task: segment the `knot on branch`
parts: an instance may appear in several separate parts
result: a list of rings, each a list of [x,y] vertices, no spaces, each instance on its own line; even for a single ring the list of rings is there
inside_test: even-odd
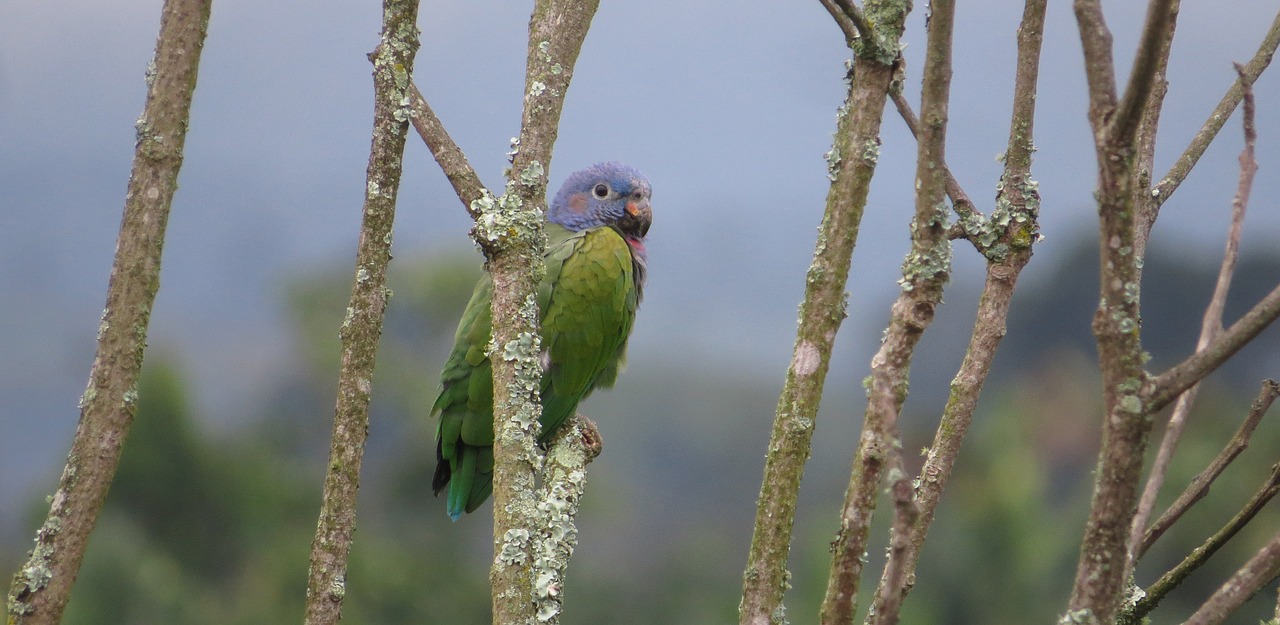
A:
[[[482,191],[481,197],[471,202],[469,208],[476,222],[470,234],[487,258],[491,259],[496,254],[518,248],[541,250],[545,245],[545,234],[543,228],[544,212],[541,206],[525,207],[525,202],[514,190],[514,184],[509,182],[506,191],[500,196],[495,196],[486,189]]]
[[[991,215],[987,217],[976,211],[961,213],[959,219],[948,232],[948,238],[963,238],[969,240],[990,263],[1007,263],[1013,255],[1030,251],[1034,244],[1042,239],[1038,223],[1040,200],[1038,192],[1038,182],[1028,176],[1014,176],[1008,179],[1003,175],[997,186],[996,203]]]

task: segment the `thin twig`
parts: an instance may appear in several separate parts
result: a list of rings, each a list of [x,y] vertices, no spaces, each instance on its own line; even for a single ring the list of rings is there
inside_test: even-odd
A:
[[[1244,125],[1245,145],[1240,156],[1240,173],[1237,191],[1232,203],[1232,214],[1223,257],[1214,291],[1203,316],[1197,350],[1203,350],[1221,333],[1223,314],[1230,285],[1238,259],[1240,239],[1249,196],[1257,166],[1254,156],[1256,137],[1254,125],[1254,106],[1252,89],[1243,74],[1243,67],[1236,63],[1244,94]],[[1132,567],[1149,545],[1143,538],[1157,498],[1199,388],[1197,382],[1179,396],[1169,420],[1131,526],[1129,567]]]
[[[874,625],[896,625],[899,620],[899,612],[914,571],[914,563],[910,556],[912,528],[918,523],[920,511],[910,479],[903,470],[901,453],[893,458],[894,465],[889,472],[899,474],[891,486],[895,511],[889,553],[882,576],[883,591],[878,593],[867,620]]]
[[[411,121],[416,131],[426,144],[462,202],[474,219],[478,215],[471,206],[488,192],[462,151],[453,140],[428,104],[416,85],[411,83],[410,88],[410,103]]]
[[[348,556],[355,528],[357,495],[364,448],[368,433],[371,384],[389,291],[385,286],[395,211],[409,124],[401,103],[408,101],[408,81],[418,46],[417,23],[418,0],[384,0],[381,41],[369,57],[374,67],[374,121],[353,284],[347,315],[339,331],[342,353],[328,467],[324,483],[322,504],[311,551],[305,611],[306,625],[334,625],[340,620],[345,593]]]
[[[954,211],[961,217],[961,223],[968,221],[979,224],[984,217],[981,212],[977,210],[969,195],[963,189],[949,168],[944,164],[947,196],[951,199]],[[914,138],[919,139],[919,122],[909,102],[900,91],[891,91],[890,96],[901,116]],[[971,235],[962,227],[958,236],[972,240]],[[974,246],[979,244],[974,240]]]
[[[849,16],[836,0],[818,0],[831,16],[844,35],[846,40],[846,45],[852,46],[852,42],[860,37],[858,30]]]
[[[1209,374],[1270,325],[1280,314],[1280,285],[1276,286],[1270,293],[1257,303],[1243,316],[1223,332],[1206,348],[1196,352],[1149,382],[1148,401],[1149,411],[1154,412],[1166,406],[1189,387]]]
[[[1258,512],[1280,491],[1280,463],[1272,466],[1267,480],[1246,504],[1217,532],[1196,548],[1180,563],[1162,576],[1144,591],[1144,596],[1135,603],[1128,622],[1134,623],[1141,622],[1142,618],[1157,606],[1164,597],[1184,581],[1190,574],[1201,566],[1255,517]]]
[[[869,57],[855,56],[853,69],[858,79],[851,81],[845,102],[839,110],[834,143],[828,157],[830,185],[812,263],[808,270],[793,355],[779,398],[768,448],[739,609],[741,625],[767,622],[782,611],[788,576],[787,564],[799,487],[807,460],[835,338],[844,317],[845,291],[851,258],[878,158],[878,142],[887,93],[894,76],[894,67]],[[901,29],[904,14],[883,25]]]
[[[1205,470],[1196,476],[1179,496],[1145,533],[1137,550],[1137,557],[1140,558],[1161,535],[1170,527],[1193,505],[1204,497],[1215,480],[1225,469],[1248,445],[1254,431],[1269,408],[1280,394],[1280,385],[1273,380],[1265,380],[1257,398],[1253,401],[1249,414],[1233,436]]]
[[[1106,122],[1117,104],[1116,83],[1112,53],[1112,37],[1104,19],[1100,0],[1075,0],[1074,7],[1082,43],[1089,97],[1089,118],[1095,134],[1095,143],[1101,144]]]
[[[1132,186],[1140,191],[1134,193],[1134,214],[1137,225],[1134,242],[1134,253],[1137,258],[1144,259],[1150,232],[1158,216],[1160,204],[1149,192],[1143,192],[1153,184],[1151,178],[1154,167],[1157,135],[1164,102],[1168,92],[1167,68],[1177,23],[1177,17],[1180,10],[1180,0],[1171,0],[1164,9],[1169,23],[1162,36],[1153,43],[1155,62],[1151,83],[1150,91],[1140,117],[1134,140],[1135,149]]]
[[[1239,80],[1233,80],[1230,87],[1187,147],[1167,173],[1151,191],[1151,195],[1161,204],[1167,201],[1190,173],[1223,127],[1243,97],[1243,90]],[[1253,83],[1270,64],[1275,53],[1280,44],[1280,13],[1277,14],[1254,56],[1244,67],[1244,72],[1247,82]]]
[[[1036,89],[1047,0],[1027,0],[1018,33],[1017,67],[1005,168],[997,198],[1001,226],[986,249],[1002,244],[1009,253],[988,256],[986,279],[968,349],[951,386],[951,392],[915,489],[919,507],[918,517],[911,529],[910,540],[903,556],[904,581],[900,586],[885,572],[876,591],[877,598],[888,592],[906,595],[938,503],[947,484],[997,350],[1005,334],[1008,313],[1017,279],[1030,259],[1038,225],[1039,197],[1031,177]]]
[[[1133,144],[1145,114],[1153,86],[1162,73],[1161,68],[1167,63],[1168,46],[1175,23],[1173,8],[1177,0],[1152,0],[1149,4],[1144,26],[1127,85],[1117,107],[1116,113],[1109,123],[1112,140],[1118,144]]]
[[[865,41],[872,42],[876,40],[874,28],[871,23],[865,16],[860,8],[850,0],[832,0],[839,9],[855,27],[858,36],[852,39],[856,39],[860,38]]]
[[[13,625],[55,624],[60,622],[96,521],[117,468],[123,442],[131,425],[137,400],[137,381],[143,362],[150,315],[158,288],[165,231],[182,161],[190,109],[211,7],[209,0],[165,0],[144,109],[136,125],[137,141],[95,354],[86,389],[80,401],[80,417],[57,491],[52,497],[48,516],[37,532],[31,555],[15,575],[8,596],[8,624]]]
[[[1217,625],[1224,622],[1226,618],[1260,590],[1280,576],[1280,533],[1277,533],[1268,544],[1263,547],[1201,606],[1183,625]]]
[[[853,618],[867,540],[883,470],[902,461],[897,426],[898,415],[907,394],[910,364],[918,341],[931,323],[951,269],[951,245],[947,235],[946,180],[944,173],[947,114],[950,91],[954,2],[935,0],[932,5],[923,73],[920,138],[917,143],[917,157],[915,210],[911,227],[911,250],[903,264],[902,289],[891,310],[891,317],[880,349],[872,359],[867,402],[861,437],[842,508],[826,594],[819,614],[822,625],[848,624]]]
[[[1217,532],[1196,548],[1181,562],[1145,590],[1143,598],[1135,603],[1129,622],[1140,622],[1143,617],[1156,607],[1165,596],[1183,582],[1190,574],[1201,566],[1255,517],[1258,512],[1280,491],[1280,463],[1272,466],[1268,479],[1250,500]]]

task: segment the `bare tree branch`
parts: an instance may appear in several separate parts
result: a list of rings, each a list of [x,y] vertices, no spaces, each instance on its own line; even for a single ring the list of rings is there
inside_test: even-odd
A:
[[[911,559],[911,530],[919,521],[920,510],[910,479],[903,470],[901,454],[894,461],[898,476],[891,486],[895,510],[889,554],[882,576],[882,588],[878,592],[867,620],[874,625],[896,625],[899,621],[899,611],[914,572],[914,563]]]
[[[976,208],[971,199],[961,186],[949,168],[944,165],[947,196],[951,199],[954,211],[962,218],[956,225],[960,227],[953,236],[949,234],[949,238],[969,238],[977,248],[978,242],[973,240],[965,224],[979,228],[985,218]],[[919,122],[906,97],[900,91],[891,91],[890,96],[900,114],[914,138],[919,139]],[[979,246],[979,251],[984,251]]]
[[[1112,117],[1116,104],[1116,82],[1112,52],[1112,37],[1104,19],[1100,0],[1075,0],[1074,7],[1082,42],[1089,97],[1089,117],[1095,136],[1095,143],[1100,144],[1106,121]]]
[[[211,7],[210,0],[165,0],[143,112],[137,123],[137,141],[95,354],[86,389],[80,401],[80,417],[59,486],[51,500],[48,517],[38,530],[30,556],[14,577],[8,597],[8,624],[13,625],[55,624],[60,622],[96,521],[117,468],[122,445],[131,424],[137,401],[137,381],[143,362],[151,310],[157,291],[166,226],[181,166],[190,109]]]
[[[853,42],[861,36],[853,21],[845,10],[841,5],[849,3],[836,0],[818,0],[828,12],[841,30],[845,37],[846,45],[853,47]]]
[[[1161,180],[1150,192],[1160,205],[1167,201],[1190,173],[1231,115],[1243,97],[1243,89],[1239,80],[1232,82],[1231,86],[1188,146]],[[1280,13],[1278,13],[1254,56],[1243,68],[1248,83],[1254,82],[1269,65],[1280,43]]]
[[[788,575],[786,567],[799,488],[813,433],[835,337],[844,316],[846,283],[859,225],[879,155],[879,136],[886,96],[894,74],[893,66],[870,57],[855,56],[848,95],[838,114],[834,143],[828,157],[831,183],[812,263],[808,271],[793,356],[781,391],[768,449],[739,610],[741,625],[767,622],[782,611]],[[900,33],[905,14],[889,16],[881,24]]]
[[[1227,522],[1221,529],[1196,548],[1181,562],[1144,591],[1140,599],[1134,603],[1132,610],[1127,614],[1122,614],[1119,623],[1140,623],[1145,615],[1158,606],[1161,600],[1182,583],[1190,574],[1201,566],[1255,517],[1258,512],[1280,491],[1280,463],[1273,466],[1266,482],[1232,519]]]
[[[1280,576],[1280,533],[1278,533],[1221,587],[1186,621],[1183,625],[1217,625],[1224,622],[1226,618],[1260,590]]]
[[[1252,520],[1275,495],[1280,492],[1280,463],[1272,466],[1269,477],[1249,501],[1217,532],[1196,548],[1175,567],[1161,576],[1158,580],[1145,590],[1142,598],[1135,603],[1125,622],[1138,623],[1193,572],[1203,565],[1213,555]]]
[[[347,315],[339,331],[342,352],[329,461],[323,489],[323,498],[310,558],[305,617],[307,625],[334,625],[340,620],[345,590],[348,554],[355,529],[356,504],[363,453],[369,425],[369,408],[376,357],[389,291],[385,285],[397,196],[402,172],[402,159],[408,131],[409,78],[418,46],[418,0],[384,0],[381,41],[370,56],[374,69],[374,118],[362,221],[356,256],[356,268]]]
[[[519,144],[505,192],[498,199],[488,194],[470,204],[477,223],[472,235],[485,252],[494,285],[492,307],[494,353],[490,354],[494,379],[494,455],[493,494],[495,556],[490,573],[494,625],[512,625],[533,622],[538,571],[532,544],[534,533],[547,521],[538,507],[535,472],[544,460],[535,443],[540,415],[540,335],[536,289],[545,270],[542,257],[545,244],[543,221],[549,167],[565,97],[581,47],[598,5],[598,0],[537,0],[530,18],[524,104]],[[571,516],[557,516],[554,520],[565,535],[576,533]]]
[[[1018,50],[1012,114],[1004,171],[992,219],[984,219],[985,228],[973,232],[971,240],[988,256],[986,280],[968,350],[951,387],[951,393],[915,488],[919,508],[918,517],[910,528],[910,540],[902,555],[905,580],[912,578],[938,503],[947,484],[996,352],[1005,333],[1009,308],[1018,276],[1030,259],[1037,232],[1039,197],[1030,171],[1033,148],[1036,90],[1047,0],[1027,0],[1018,33]],[[895,591],[905,597],[912,587],[909,583],[897,584],[886,570],[877,589],[877,597]],[[1004,252],[996,254],[997,246],[1003,246]]]
[[[453,187],[457,195],[474,219],[479,216],[471,205],[484,196],[487,190],[462,151],[453,140],[428,104],[416,85],[411,83],[410,88],[412,124],[431,152]]]
[[[1248,445],[1254,431],[1269,408],[1280,394],[1280,384],[1272,380],[1264,380],[1258,397],[1253,401],[1249,414],[1233,436],[1205,470],[1192,479],[1184,491],[1152,525],[1139,540],[1135,559],[1140,558],[1160,536],[1180,518],[1193,505],[1204,497],[1215,480],[1226,468]]]
[[[1230,284],[1239,254],[1239,243],[1249,195],[1257,165],[1254,155],[1256,137],[1252,89],[1243,74],[1243,67],[1236,64],[1244,92],[1244,122],[1245,146],[1240,156],[1241,171],[1236,195],[1232,203],[1232,215],[1227,237],[1226,247],[1214,291],[1203,316],[1201,331],[1196,350],[1204,350],[1222,330],[1222,319]],[[1143,538],[1157,498],[1199,388],[1197,382],[1180,395],[1169,420],[1131,526],[1130,547],[1130,569],[1149,545]]]
[[[872,360],[868,388],[868,399],[860,442],[845,497],[835,542],[828,585],[819,620],[825,625],[842,624],[852,622],[869,528],[884,467],[901,467],[900,446],[896,421],[907,394],[909,365],[920,337],[931,323],[951,268],[951,246],[947,234],[945,142],[951,72],[951,46],[955,4],[947,0],[932,2],[923,76],[920,137],[918,141],[915,212],[911,227],[912,248],[903,264],[902,289],[891,310],[891,318],[881,347]]]
[[[1189,387],[1209,374],[1270,325],[1280,314],[1280,284],[1235,323],[1222,333],[1206,348],[1196,352],[1178,364],[1151,380],[1148,395],[1149,410],[1155,412],[1166,406]]]
[[[1172,0],[1162,9],[1168,24],[1163,34],[1151,43],[1155,66],[1152,71],[1150,93],[1140,115],[1133,141],[1136,150],[1132,174],[1134,179],[1131,183],[1135,189],[1146,190],[1151,186],[1151,178],[1154,165],[1156,141],[1164,100],[1168,92],[1167,67],[1180,8],[1180,0]],[[1145,258],[1146,247],[1150,232],[1158,216],[1160,204],[1154,196],[1146,192],[1135,192],[1134,216],[1137,226],[1134,243],[1135,256]],[[1148,20],[1155,17],[1149,12],[1156,9],[1154,4],[1149,7]]]
[[[1118,144],[1133,144],[1147,110],[1153,86],[1162,75],[1167,61],[1169,46],[1175,24],[1177,0],[1152,0],[1148,5],[1148,10],[1140,41],[1128,82],[1113,119],[1109,121],[1114,142]]]

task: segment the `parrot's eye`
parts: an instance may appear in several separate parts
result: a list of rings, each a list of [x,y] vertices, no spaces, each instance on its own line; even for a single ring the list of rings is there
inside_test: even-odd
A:
[[[598,184],[593,188],[593,193],[597,198],[602,199],[606,198],[609,194],[609,187],[602,183],[603,184]]]

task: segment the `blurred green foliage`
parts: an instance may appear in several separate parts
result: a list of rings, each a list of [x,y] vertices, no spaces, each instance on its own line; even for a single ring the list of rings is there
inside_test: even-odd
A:
[[[336,269],[296,278],[286,290],[298,351],[297,366],[263,382],[268,394],[251,426],[228,432],[207,432],[188,400],[181,357],[150,354],[139,392],[139,410],[118,473],[66,615],[67,625],[164,623],[225,625],[299,622],[331,421],[338,350],[337,337],[351,276]],[[601,424],[606,452],[593,466],[580,523],[581,545],[567,579],[565,624],[733,623],[777,382],[687,370],[674,361],[634,367],[618,388],[587,404],[587,412]],[[934,524],[903,623],[1052,623],[1068,596],[1088,501],[1097,443],[1098,388],[1086,327],[1052,332],[1018,330],[1030,318],[1048,319],[1068,308],[1063,302],[1092,301],[1091,273],[1067,266],[1049,292],[1021,306],[1000,356],[1018,364],[989,386]],[[489,617],[487,582],[490,547],[488,507],[452,525],[428,487],[434,463],[433,430],[427,412],[456,319],[479,272],[474,256],[397,261],[390,279],[395,294],[384,329],[360,499],[360,520],[351,557],[344,616],[349,623],[484,623]],[[817,450],[807,472],[791,566],[790,621],[810,623],[824,592],[829,544],[857,432],[842,442],[843,455]],[[1261,483],[1275,457],[1280,428],[1274,415],[1260,426],[1253,445],[1219,480],[1207,498],[1155,546],[1138,570],[1138,583],[1148,584],[1228,519]],[[1209,385],[1183,441],[1161,507],[1216,454],[1244,416],[1253,386]],[[1154,613],[1155,622],[1179,622],[1280,526],[1275,504]],[[851,424],[862,411],[856,395],[831,391],[819,426],[829,439],[835,419]],[[874,588],[888,531],[881,513],[863,594]],[[1266,592],[1231,622],[1250,623],[1270,617],[1275,597]],[[1199,301],[1149,312],[1153,316],[1198,316]],[[904,434],[912,450],[928,442],[933,434],[920,428]],[[1173,265],[1149,266],[1148,271],[1184,282]],[[933,423],[935,415],[905,414],[904,423]],[[45,506],[32,502],[33,528]]]

